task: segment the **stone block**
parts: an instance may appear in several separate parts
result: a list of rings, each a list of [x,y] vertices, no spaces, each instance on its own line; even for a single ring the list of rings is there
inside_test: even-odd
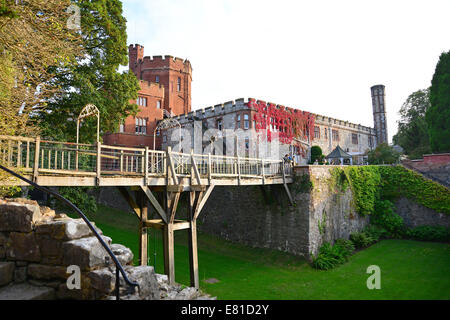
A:
[[[16,284],[1,288],[0,291],[0,300],[53,300],[55,297],[55,290],[51,288],[47,287],[39,287],[31,285],[27,283],[22,283],[20,284]]]
[[[56,240],[52,239],[44,238],[40,235],[36,235],[37,241],[40,248],[41,256],[41,260],[43,264],[58,265],[62,265],[63,251],[63,241]]]
[[[90,270],[94,268],[104,266],[106,259],[104,258],[109,257],[107,252],[100,243],[96,237],[90,237],[68,241],[63,243],[63,265],[78,265],[81,270]],[[102,236],[105,242],[110,246],[111,244],[111,239],[107,237]]]
[[[25,281],[27,278],[27,267],[25,266],[23,267],[16,267],[14,273],[14,282],[16,283],[20,283],[25,282]]]
[[[129,279],[134,282],[138,283],[139,287],[138,292],[141,299],[150,300],[160,300],[160,294],[158,282],[155,274],[153,266],[139,266],[135,267],[127,266],[123,268],[127,274]],[[128,290],[129,286],[125,282],[122,276],[120,278],[121,292]]]
[[[104,294],[111,294],[115,287],[115,274],[108,268],[104,268],[92,271],[87,274],[87,276],[90,280],[91,288],[100,292]]]
[[[59,240],[72,240],[90,236],[93,234],[87,224],[81,219],[74,219],[68,218],[66,219],[62,219],[47,221],[36,225],[36,233],[40,235],[47,235],[49,238]]]
[[[65,280],[71,275],[66,272],[68,267],[62,266],[52,266],[41,264],[29,264],[27,273],[29,277],[36,279],[43,280],[55,280],[53,279]]]
[[[6,255],[9,260],[17,260],[33,262],[39,262],[41,258],[40,252],[35,236],[34,232],[26,233],[11,232],[6,246]]]
[[[133,259],[133,255],[132,251],[128,248],[120,244],[112,244],[111,247],[112,252],[114,253],[119,261],[122,265],[127,265],[132,264]],[[115,265],[111,258],[109,260],[111,265]]]
[[[28,204],[13,202],[8,202],[0,205],[0,231],[30,232],[33,230],[34,224],[42,219],[42,216],[40,210],[39,205],[35,204]]]
[[[15,266],[14,262],[0,262],[0,286],[3,286],[8,284],[12,281],[13,281]]]

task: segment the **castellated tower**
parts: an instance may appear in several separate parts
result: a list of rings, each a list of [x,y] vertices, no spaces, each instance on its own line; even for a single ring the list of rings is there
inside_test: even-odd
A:
[[[129,70],[133,71],[139,80],[147,81],[154,83],[158,83],[164,87],[164,95],[163,108],[175,115],[184,114],[191,111],[191,92],[192,68],[189,61],[167,55],[163,56],[144,56],[144,47],[138,44],[129,44]]]
[[[388,143],[388,137],[386,116],[385,101],[385,85],[375,85],[371,87],[372,102],[373,110],[374,126],[376,134],[376,144],[378,145],[382,143]]]

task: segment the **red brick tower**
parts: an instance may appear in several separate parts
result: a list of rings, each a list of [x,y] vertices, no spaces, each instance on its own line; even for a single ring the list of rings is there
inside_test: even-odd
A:
[[[165,56],[144,57],[144,47],[138,44],[132,45],[129,45],[129,70],[133,71],[140,81],[140,87],[137,100],[131,100],[130,103],[136,103],[140,109],[135,117],[131,116],[127,117],[124,122],[120,125],[119,132],[105,134],[103,138],[103,142],[110,145],[135,146],[148,146],[153,148],[153,137],[156,126],[159,120],[163,119],[165,110],[174,115],[184,114],[191,111],[191,92],[192,70],[190,62],[179,58],[174,58],[171,56]],[[156,149],[160,149],[162,141],[161,136],[156,135]]]
[[[189,61],[167,55],[163,56],[144,57],[144,47],[138,44],[129,46],[129,68],[134,72],[138,79],[154,83],[159,83],[163,85],[165,89],[164,103],[163,108],[175,115],[187,113],[191,111],[191,92],[192,68]]]

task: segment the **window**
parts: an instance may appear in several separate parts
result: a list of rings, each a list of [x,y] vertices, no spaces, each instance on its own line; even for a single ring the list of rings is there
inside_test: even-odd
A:
[[[369,143],[369,147],[372,148],[373,146],[373,137],[371,136],[369,136],[369,141],[368,141]]]
[[[137,102],[138,105],[141,106],[147,106],[147,98],[142,97],[138,97]]]
[[[248,114],[244,114],[244,129],[249,129],[249,116]]]
[[[318,126],[314,126],[314,138],[320,139],[320,127]]]
[[[256,129],[256,121],[255,120],[251,121],[254,123],[252,123],[253,129],[257,130]]]
[[[237,116],[237,119],[236,128],[240,128],[241,126],[240,125],[241,117],[239,113]]]
[[[156,131],[156,136],[160,136],[160,130],[159,127]]]
[[[357,145],[358,143],[358,135],[353,133],[352,134],[352,143]]]
[[[124,132],[124,125],[123,120],[121,120],[119,126],[119,132],[122,133]]]
[[[338,130],[334,130],[333,128],[332,133],[332,137],[333,141],[339,141],[339,134]]]
[[[328,128],[324,128],[324,136],[327,141],[328,138]]]
[[[161,100],[157,100],[156,107],[157,109],[161,109]]]
[[[220,119],[217,119],[216,122],[216,127],[218,130],[222,130],[223,128],[223,121],[220,117]]]
[[[178,92],[181,91],[181,79],[182,78],[178,77],[177,82],[177,90]]]
[[[161,82],[160,81],[160,77],[157,75],[156,74],[155,81],[157,83]]]
[[[146,119],[140,118],[135,118],[135,133],[138,134],[146,134]]]

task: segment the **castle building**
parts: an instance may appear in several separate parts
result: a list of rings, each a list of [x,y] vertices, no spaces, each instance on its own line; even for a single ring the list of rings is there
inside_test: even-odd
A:
[[[292,155],[296,163],[302,165],[308,163],[310,146],[319,145],[325,155],[331,153],[338,145],[355,158],[354,164],[364,164],[366,152],[373,149],[377,144],[375,129],[341,120],[279,105],[249,98],[247,102],[242,98],[174,117],[187,132],[183,131],[183,139],[189,137],[191,142],[182,142],[181,147],[191,147],[195,153],[204,153],[206,145],[215,145],[209,150],[212,154],[237,155],[245,157],[281,159],[286,153]],[[163,139],[162,148],[175,148],[179,145],[177,128],[162,131]],[[240,141],[234,137],[232,131],[239,131]],[[273,147],[274,141],[277,145],[277,149]],[[295,122],[300,130],[295,129]],[[186,153],[190,150],[181,150]],[[275,149],[276,153],[271,152]]]
[[[247,102],[242,99],[238,99],[203,109],[191,111],[191,93],[192,67],[189,61],[169,56],[144,56],[144,47],[138,44],[129,46],[129,70],[133,72],[139,80],[140,88],[137,99],[129,102],[138,104],[139,110],[137,114],[126,118],[115,133],[106,133],[103,138],[104,144],[137,147],[146,146],[157,149],[175,148],[182,139],[183,152],[205,153],[205,147],[210,147],[213,154],[238,155],[247,157],[280,159],[286,154],[292,155],[297,164],[307,164],[310,147],[316,145],[321,147],[323,154],[327,155],[339,145],[345,151],[354,157],[354,163],[363,163],[365,155],[378,144],[388,141],[385,105],[385,88],[382,84],[371,87],[374,123],[374,128],[364,126],[272,103],[249,98]],[[173,133],[177,128],[155,131],[159,122],[168,117],[178,121],[186,134],[180,137],[179,133]]]
[[[188,113],[191,111],[191,92],[192,68],[189,61],[167,55],[165,56],[144,56],[144,47],[138,44],[132,45],[129,46],[129,70],[133,72],[139,80],[140,89],[136,100],[131,100],[130,103],[134,103],[138,105],[139,110],[136,116],[131,116],[127,117],[117,130],[118,132],[105,134],[103,138],[104,143],[110,145],[135,146],[139,147],[146,146],[153,148],[154,134],[157,123],[165,117]],[[161,149],[161,138],[157,132],[155,149]]]

